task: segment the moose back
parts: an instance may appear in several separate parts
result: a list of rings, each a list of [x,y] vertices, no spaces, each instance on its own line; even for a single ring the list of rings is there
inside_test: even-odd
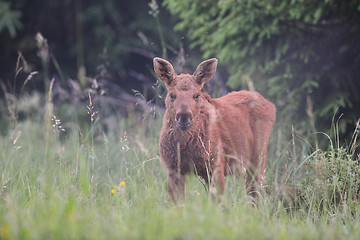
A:
[[[255,91],[246,91],[232,92],[220,98],[212,99],[206,92],[202,92],[203,85],[212,78],[216,71],[218,61],[214,58],[204,61],[198,65],[193,75],[187,74],[176,75],[173,66],[166,60],[159,58],[154,58],[154,69],[158,78],[165,83],[168,91],[165,101],[166,109],[161,130],[159,147],[160,151],[160,156],[167,169],[168,175],[167,181],[169,196],[174,202],[184,197],[185,174],[194,173],[202,177],[210,188],[212,194],[216,193],[222,195],[225,187],[225,175],[234,174],[245,179],[246,186],[249,192],[253,192],[256,186],[261,186],[265,170],[267,147],[270,135],[275,121],[276,113],[276,107]]]

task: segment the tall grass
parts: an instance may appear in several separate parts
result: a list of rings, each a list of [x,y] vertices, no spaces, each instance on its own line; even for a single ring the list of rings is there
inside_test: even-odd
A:
[[[354,156],[355,142],[350,149],[333,143],[329,136],[329,149],[325,151],[317,150],[304,156],[290,154],[303,146],[292,140],[278,157],[270,153],[267,175],[268,190],[259,195],[255,205],[249,201],[241,183],[234,177],[228,177],[226,181],[226,192],[221,205],[211,201],[207,191],[196,177],[189,177],[184,202],[176,206],[168,202],[165,170],[159,159],[156,133],[160,128],[160,119],[149,118],[144,120],[142,126],[128,127],[126,121],[118,135],[96,131],[91,133],[96,127],[97,122],[90,119],[91,129],[81,129],[75,124],[68,124],[65,132],[59,131],[59,127],[67,124],[59,122],[59,117],[52,120],[50,134],[53,140],[47,146],[43,117],[38,116],[33,119],[18,122],[17,128],[0,138],[1,151],[0,155],[1,173],[0,190],[0,239],[172,239],[355,239],[360,233],[360,223],[358,201],[360,168]],[[146,121],[151,121],[152,131],[150,135],[146,129]],[[276,148],[273,143],[269,148]]]

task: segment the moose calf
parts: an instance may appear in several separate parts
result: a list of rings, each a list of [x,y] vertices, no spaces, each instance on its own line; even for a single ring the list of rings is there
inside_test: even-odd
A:
[[[198,65],[193,75],[187,74],[176,75],[173,66],[166,60],[159,58],[154,58],[154,69],[158,78],[165,83],[168,91],[165,101],[166,110],[160,135],[160,141],[159,145],[161,158],[166,166],[168,174],[167,182],[170,199],[175,202],[184,196],[185,175],[192,172],[202,177],[211,189],[217,190],[210,192],[222,195],[225,187],[224,175],[234,174],[240,177],[245,177],[245,182],[249,193],[255,191],[255,186],[261,186],[265,170],[267,146],[276,116],[276,109],[274,105],[265,99],[258,92],[246,91],[232,92],[220,98],[212,99],[206,92],[202,92],[203,85],[212,78],[216,71],[218,61],[214,58],[204,61]]]

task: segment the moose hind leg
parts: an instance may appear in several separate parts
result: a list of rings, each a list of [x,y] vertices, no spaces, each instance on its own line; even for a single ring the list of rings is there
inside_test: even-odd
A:
[[[254,142],[252,154],[251,159],[251,163],[247,175],[247,183],[249,192],[256,192],[256,186],[264,187],[263,180],[265,172],[265,168],[267,156],[267,147],[272,128],[273,122],[257,120],[253,129]]]

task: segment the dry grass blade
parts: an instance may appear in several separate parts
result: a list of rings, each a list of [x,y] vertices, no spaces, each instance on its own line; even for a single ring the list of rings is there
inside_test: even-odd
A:
[[[18,52],[18,56],[15,70],[15,78],[16,78],[23,68],[21,67],[20,66],[20,61],[22,54],[21,52]]]
[[[38,71],[34,71],[30,73],[27,77],[23,85],[23,88],[33,77],[34,76],[38,74]]]

